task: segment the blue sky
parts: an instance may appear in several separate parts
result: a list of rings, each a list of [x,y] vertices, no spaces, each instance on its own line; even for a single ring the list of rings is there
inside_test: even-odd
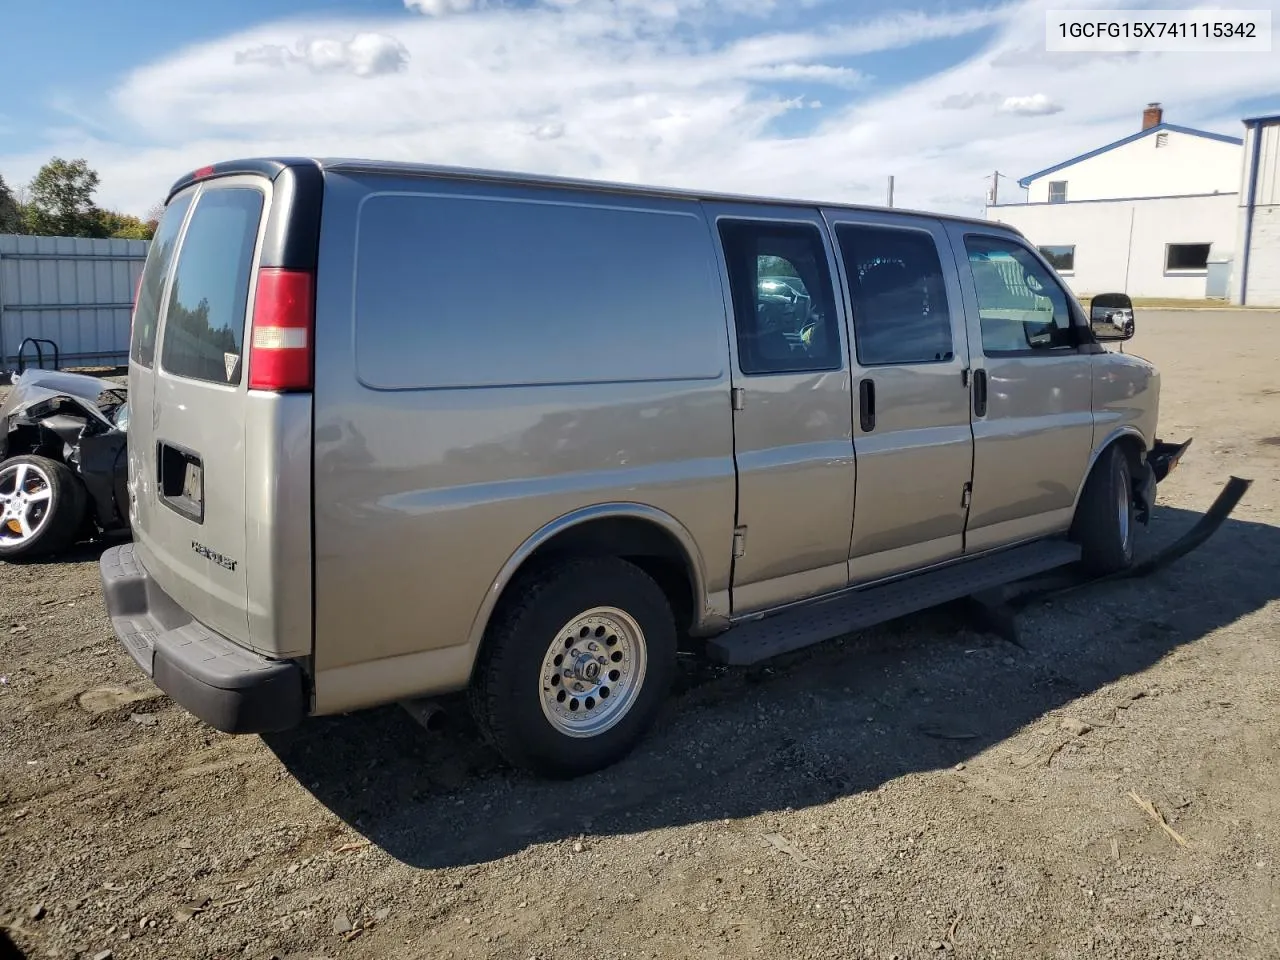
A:
[[[0,91],[0,173],[18,187],[51,155],[86,158],[102,175],[99,202],[142,213],[187,169],[230,156],[304,153],[409,159],[850,201],[881,202],[887,175],[895,175],[898,204],[944,211],[978,212],[992,168],[1017,178],[1136,131],[1146,101],[1161,100],[1168,121],[1238,135],[1242,115],[1280,111],[1280,50],[1269,55],[1149,54],[1113,57],[1045,53],[1044,9],[1082,6],[1061,0],[927,0],[894,8],[861,0],[227,0],[198,6],[146,0],[115,4],[77,0],[0,0],[0,34],[20,41],[6,44],[6,75],[35,78]],[[1091,0],[1091,7],[1142,5]]]

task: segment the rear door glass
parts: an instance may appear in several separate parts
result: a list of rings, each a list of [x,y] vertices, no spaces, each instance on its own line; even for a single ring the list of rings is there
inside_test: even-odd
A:
[[[141,279],[134,316],[130,356],[137,363],[149,367],[154,363],[155,345],[161,298],[181,226],[191,201],[192,194],[188,193],[179,197],[168,207],[158,227]]]
[[[198,380],[235,385],[241,382],[241,362],[248,292],[264,195],[254,188],[215,188],[202,194],[192,215],[180,251],[166,315],[161,355],[162,368],[173,375]]]

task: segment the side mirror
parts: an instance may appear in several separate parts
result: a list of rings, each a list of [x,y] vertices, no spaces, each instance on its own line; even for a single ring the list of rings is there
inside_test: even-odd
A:
[[[1093,334],[1098,341],[1124,341],[1133,337],[1135,328],[1132,300],[1125,294],[1113,293],[1095,296],[1090,303],[1090,325]]]

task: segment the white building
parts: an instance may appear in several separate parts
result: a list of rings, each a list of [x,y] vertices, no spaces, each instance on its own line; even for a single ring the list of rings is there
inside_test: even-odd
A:
[[[987,206],[987,217],[1019,228],[1050,259],[1078,296],[1123,291],[1134,297],[1199,298],[1210,296],[1258,305],[1280,305],[1280,116],[1245,120],[1247,139],[1166,124],[1159,104],[1147,105],[1140,132],[1027,176],[1018,182],[1029,191],[1027,202]]]

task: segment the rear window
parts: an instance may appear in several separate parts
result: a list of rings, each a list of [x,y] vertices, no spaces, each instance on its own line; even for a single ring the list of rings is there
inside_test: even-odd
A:
[[[167,209],[158,227],[142,274],[134,317],[130,357],[136,362],[149,367],[154,363],[156,335],[161,296],[179,232],[193,195],[189,193],[179,197]]]
[[[197,203],[180,250],[167,310],[160,361],[164,371],[181,377],[234,385],[240,383],[243,365],[241,361],[248,291],[254,252],[264,198],[259,190],[251,188],[216,188],[203,193]]]

